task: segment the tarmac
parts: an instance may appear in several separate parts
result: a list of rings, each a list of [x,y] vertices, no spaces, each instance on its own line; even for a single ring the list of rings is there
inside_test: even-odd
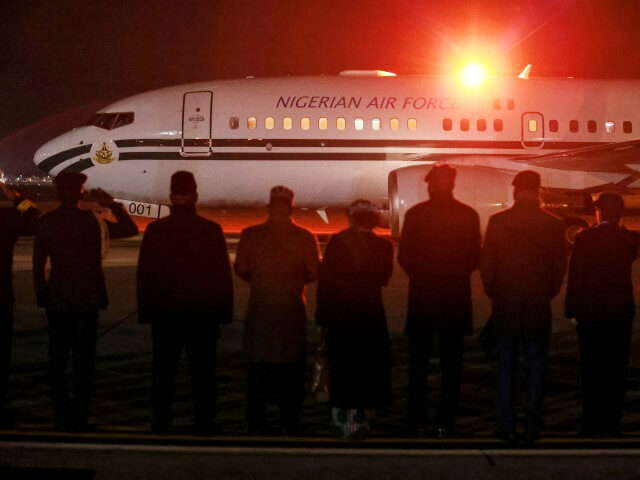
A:
[[[519,450],[491,438],[494,427],[495,366],[478,345],[477,333],[487,320],[490,307],[476,272],[472,277],[475,335],[466,338],[461,402],[456,424],[462,436],[456,439],[406,438],[407,341],[403,335],[408,279],[396,263],[391,281],[383,292],[392,344],[394,400],[391,405],[378,413],[377,433],[368,440],[356,443],[333,439],[329,428],[327,403],[308,393],[302,414],[303,432],[300,438],[246,436],[245,405],[245,363],[241,347],[243,320],[249,292],[247,285],[235,276],[235,321],[223,327],[218,344],[218,418],[224,433],[215,437],[195,436],[188,374],[184,357],[175,386],[173,434],[161,438],[150,434],[151,339],[149,326],[136,322],[135,275],[140,238],[113,241],[104,268],[111,307],[100,314],[96,372],[91,421],[96,427],[96,433],[77,435],[53,433],[53,418],[47,383],[47,331],[44,316],[36,307],[31,274],[32,239],[21,239],[16,246],[14,266],[16,296],[12,375],[10,381],[9,410],[16,427],[0,432],[0,476],[9,473],[16,478],[54,472],[66,477],[89,472],[101,478],[139,478],[153,475],[162,478],[292,478],[304,475],[316,478],[398,478],[426,478],[432,474],[441,478],[549,478],[542,474],[553,471],[574,479],[570,472],[599,472],[617,478],[640,478],[640,335],[635,321],[623,426],[624,438],[613,440],[576,438],[580,415],[579,353],[574,325],[563,317],[563,292],[553,301],[553,332],[547,367],[543,440]],[[315,304],[315,284],[308,287],[308,378],[319,335],[312,321]],[[431,413],[433,420],[440,395],[437,357],[433,358],[429,384]],[[237,235],[227,235],[232,262],[236,253]],[[640,265],[633,271],[637,295],[640,282]],[[309,472],[309,457],[315,466],[313,475]],[[132,458],[144,459],[145,468],[138,469],[140,462]],[[506,469],[517,458],[526,460]],[[498,473],[496,463],[506,466]],[[345,460],[335,464],[336,455]],[[321,235],[322,247],[328,236]],[[184,471],[185,462],[192,466]]]

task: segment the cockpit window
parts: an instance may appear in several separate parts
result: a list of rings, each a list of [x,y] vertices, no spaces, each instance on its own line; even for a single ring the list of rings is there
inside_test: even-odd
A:
[[[134,112],[117,112],[115,113],[97,113],[91,116],[85,125],[92,125],[106,130],[110,130],[124,126],[133,123],[134,119]]]

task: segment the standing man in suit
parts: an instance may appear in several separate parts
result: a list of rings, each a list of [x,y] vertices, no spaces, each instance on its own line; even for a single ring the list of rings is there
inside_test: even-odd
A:
[[[558,294],[566,269],[564,225],[562,220],[541,209],[539,194],[540,175],[532,171],[524,171],[517,174],[513,180],[515,204],[512,208],[494,215],[490,219],[487,227],[480,269],[485,290],[492,301],[492,318],[496,342],[498,385],[497,411],[498,415],[498,436],[508,441],[516,441],[515,390],[519,348],[522,349],[528,377],[528,400],[526,404],[526,441],[532,441],[538,438],[542,422],[543,378],[551,329],[551,300]]]
[[[582,416],[581,434],[587,436],[616,436],[620,434],[630,348],[632,323],[635,313],[635,305],[631,272],[633,263],[638,256],[639,236],[620,225],[623,208],[623,199],[617,194],[603,193],[595,203],[598,224],[581,232],[577,235],[570,263],[565,304],[567,317],[577,319],[577,331],[581,354]]]
[[[34,235],[40,210],[29,200],[24,198],[17,192],[2,182],[2,188],[7,199],[11,201],[13,206],[0,208],[0,427],[11,425],[6,408],[12,352],[12,340],[14,320],[13,308],[15,302],[12,279],[13,255],[16,242],[19,236]]]
[[[300,417],[305,391],[304,382],[306,342],[306,317],[305,285],[317,279],[319,256],[317,240],[311,232],[297,225],[291,220],[294,193],[284,185],[271,188],[268,220],[262,224],[246,228],[241,235],[234,267],[238,276],[249,283],[251,288],[244,330],[244,349],[248,360],[247,383],[247,410],[250,433],[259,434],[268,432],[267,415],[267,404],[270,396],[276,396],[279,404],[280,426],[285,434],[298,434]]]
[[[99,205],[110,209],[117,221],[113,222],[105,220],[92,211],[78,208],[83,194],[83,185],[87,177],[81,173],[62,171],[54,180],[61,203],[59,207],[41,217],[37,230],[33,254],[33,270],[35,290],[38,307],[45,309],[49,328],[50,383],[55,415],[55,428],[61,430],[86,431],[95,361],[98,311],[107,307],[108,301],[102,265],[102,258],[108,238],[114,239],[130,237],[138,234],[138,229],[121,204],[114,202],[112,196],[100,189],[92,190],[92,194]],[[73,403],[70,403],[68,385],[65,370],[71,353],[73,361]],[[47,258],[52,265],[49,277],[46,270]]]
[[[220,324],[232,322],[233,286],[225,238],[219,225],[198,215],[195,207],[198,197],[194,176],[188,171],[177,171],[171,178],[171,214],[149,225],[144,235],[139,256],[137,283],[139,321],[151,324],[153,344],[152,430],[157,433],[168,433],[171,422],[171,407],[174,383],[183,347],[185,346],[190,373],[196,428],[201,434],[216,434],[220,429],[215,422],[217,389],[216,370],[217,345]]]
[[[424,179],[428,184],[429,200],[415,205],[406,214],[398,252],[398,261],[409,277],[409,299],[406,329],[410,348],[408,400],[409,430],[415,434],[425,434],[427,427],[427,388],[428,364],[433,350],[434,338],[438,338],[441,368],[442,397],[438,413],[438,436],[445,437],[455,435],[455,416],[459,402],[464,336],[472,333],[472,312],[470,274],[477,268],[481,245],[479,219],[478,214],[470,207],[456,200],[453,195],[456,170],[447,164],[434,166]]]

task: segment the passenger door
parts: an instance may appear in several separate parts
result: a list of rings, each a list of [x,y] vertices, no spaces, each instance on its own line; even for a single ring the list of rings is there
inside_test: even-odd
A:
[[[212,154],[212,133],[211,129],[212,121],[212,91],[195,91],[185,93],[183,99],[182,137],[181,152],[182,156],[207,156]]]

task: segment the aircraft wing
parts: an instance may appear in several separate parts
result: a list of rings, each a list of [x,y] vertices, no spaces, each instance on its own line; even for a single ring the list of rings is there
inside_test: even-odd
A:
[[[614,142],[574,149],[556,153],[518,157],[512,160],[517,163],[525,163],[526,165],[571,171],[615,173],[627,173],[640,172],[640,139],[623,142]]]

